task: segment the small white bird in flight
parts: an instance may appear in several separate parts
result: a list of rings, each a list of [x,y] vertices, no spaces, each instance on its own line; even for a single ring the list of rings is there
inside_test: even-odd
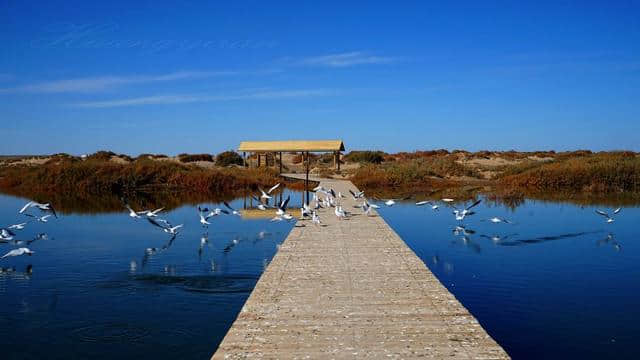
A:
[[[615,221],[608,213],[600,210],[595,210],[596,213],[606,218],[606,223],[611,223]],[[621,208],[618,208],[613,211],[613,214],[618,214],[621,210]]]
[[[266,199],[271,199],[272,197],[270,194],[280,186],[280,182],[272,187],[266,192],[261,188],[260,187],[258,188],[261,193],[261,198]]]
[[[287,206],[290,200],[290,196],[288,196],[286,200],[282,201],[278,206],[276,213],[278,216],[282,216],[285,215]]]
[[[364,191],[361,191],[355,192],[350,189],[349,190],[354,200],[356,200],[360,198],[364,197]]]
[[[160,228],[165,232],[173,235],[177,235],[178,234],[178,230],[183,227],[183,224],[178,225],[172,227],[170,223],[166,221],[162,222],[166,225],[162,225],[157,221],[152,218],[147,217],[149,218],[146,219],[153,225]]]
[[[48,222],[48,218],[52,216],[48,214],[43,216],[36,216],[31,214],[25,213],[23,215],[31,217],[35,219],[35,221],[41,222],[44,223]]]
[[[160,208],[159,208],[152,211],[151,210],[147,210],[139,212],[137,213],[141,215],[145,215],[148,217],[157,217],[157,214],[163,210],[164,210],[164,207]]]
[[[455,200],[450,198],[442,198],[441,201],[449,203],[452,202],[456,201]]]
[[[24,229],[27,224],[25,221],[24,223],[16,224],[6,227],[11,230],[20,230]]]
[[[21,248],[15,249],[10,251],[1,257],[0,259],[3,259],[7,257],[11,257],[25,255],[25,254],[30,256],[34,254],[35,252],[27,248],[23,247]]]
[[[495,217],[485,220],[488,221],[492,223],[502,223],[511,224],[512,222],[506,219],[497,217]]]
[[[199,212],[200,222],[204,227],[206,227],[211,224],[211,223],[207,220],[214,216],[216,216],[215,211],[214,213],[213,211],[208,214],[206,214],[206,215],[201,212]]]
[[[51,212],[56,219],[57,215],[55,210],[51,204],[49,203],[39,203],[34,201],[30,201],[22,207],[19,211],[20,214],[26,214],[25,212],[28,208],[35,207],[44,212]]]
[[[454,208],[453,213],[455,216],[456,220],[460,221],[464,220],[465,217],[474,213],[469,210],[481,203],[481,200],[477,200],[469,206],[463,209],[455,209]]]
[[[241,213],[233,208],[225,201],[222,203],[230,210],[233,215],[241,216]]]
[[[7,228],[0,228],[0,240],[6,240],[4,241],[12,240],[15,235],[16,235],[14,232]]]
[[[437,210],[439,209],[439,205],[436,203],[431,202],[433,201],[418,201],[420,202],[416,202],[416,206],[418,206],[431,205],[429,206],[433,209],[431,210]]]
[[[129,210],[129,216],[136,219],[141,217],[140,214],[132,209],[129,204],[125,204],[125,208]]]

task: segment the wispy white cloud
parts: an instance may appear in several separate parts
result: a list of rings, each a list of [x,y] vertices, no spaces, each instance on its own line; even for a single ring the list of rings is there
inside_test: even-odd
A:
[[[37,83],[24,85],[12,88],[0,89],[0,92],[58,93],[77,93],[102,91],[115,88],[126,85],[158,82],[162,82],[204,78],[218,76],[225,76],[237,74],[236,72],[228,71],[180,71],[171,73],[154,75],[110,76],[92,77],[68,79]]]
[[[304,58],[293,63],[296,65],[312,66],[333,67],[346,67],[367,64],[386,64],[398,61],[399,59],[395,57],[388,57],[372,55],[366,52],[359,51],[350,52],[324,55]]]
[[[148,105],[162,105],[192,103],[217,102],[223,101],[246,100],[262,100],[288,98],[297,98],[335,95],[340,91],[333,89],[303,89],[301,90],[280,90],[249,92],[241,93],[233,95],[216,95],[194,94],[181,94],[161,95],[129,98],[110,100],[86,102],[69,104],[74,107],[89,108],[103,108],[133,106]]]

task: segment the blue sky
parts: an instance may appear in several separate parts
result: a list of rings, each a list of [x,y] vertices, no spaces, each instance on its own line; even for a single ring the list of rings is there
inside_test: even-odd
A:
[[[2,1],[0,16],[0,126],[2,155],[65,152],[79,154],[105,149],[132,154],[145,153],[215,152],[235,148],[241,140],[311,139],[342,138],[348,149],[379,149],[392,152],[437,148],[478,150],[595,149],[640,149],[640,2],[636,1],[439,2],[293,2],[238,1],[226,2],[174,1],[107,2],[100,4],[84,1]]]

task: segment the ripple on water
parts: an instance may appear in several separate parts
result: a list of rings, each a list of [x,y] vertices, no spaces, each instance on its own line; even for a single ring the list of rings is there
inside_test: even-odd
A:
[[[175,275],[142,274],[142,275],[132,275],[133,280],[140,281],[148,284],[159,285],[173,285],[180,286],[183,290],[191,292],[222,293],[248,293],[252,291],[258,279],[256,276],[248,275],[223,275],[225,276],[213,275],[181,276]]]
[[[106,322],[108,323],[92,324],[74,329],[71,333],[80,340],[78,341],[96,343],[136,343],[141,342],[150,335],[149,330],[145,328],[136,326],[123,322]]]

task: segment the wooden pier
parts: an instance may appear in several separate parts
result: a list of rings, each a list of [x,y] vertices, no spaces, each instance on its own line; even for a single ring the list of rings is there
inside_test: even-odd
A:
[[[315,226],[309,221],[299,221],[284,242],[263,274],[232,326],[215,353],[212,359],[266,358],[271,359],[321,359],[390,358],[505,359],[509,356],[486,332],[477,321],[436,278],[416,255],[380,216],[366,216],[352,206],[357,203],[350,196],[342,200],[344,209],[355,214],[348,220],[339,221],[331,209],[321,210],[320,216],[324,226]],[[357,190],[349,181],[318,179],[324,187],[347,194],[349,189]],[[290,209],[297,217],[299,209]]]

